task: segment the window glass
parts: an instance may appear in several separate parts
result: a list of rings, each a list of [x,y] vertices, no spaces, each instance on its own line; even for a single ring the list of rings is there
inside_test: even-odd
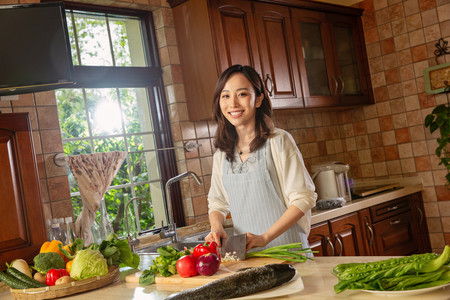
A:
[[[108,214],[114,230],[119,235],[126,235],[126,217],[128,213],[131,234],[161,226],[161,220],[167,220],[163,203],[163,189],[156,138],[153,122],[157,122],[158,115],[152,112],[149,100],[158,98],[151,94],[158,90],[155,86],[94,88],[81,86],[75,89],[56,89],[56,95],[65,156],[101,152],[126,151],[127,155],[104,197]],[[74,66],[147,67],[146,56],[141,19],[135,16],[109,15],[105,13],[95,13],[67,9],[66,13]],[[78,184],[67,167],[74,214],[76,218],[81,213],[82,205]],[[126,202],[135,197],[145,198],[130,203],[129,212],[125,211]],[[124,75],[123,83],[127,80]],[[155,48],[148,45],[148,49]],[[97,218],[101,215],[97,211]]]

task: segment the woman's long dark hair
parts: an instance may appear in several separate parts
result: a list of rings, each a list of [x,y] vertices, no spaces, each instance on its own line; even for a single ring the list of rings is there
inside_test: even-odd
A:
[[[259,74],[250,66],[234,65],[224,71],[218,80],[214,94],[213,109],[214,119],[217,123],[217,130],[214,145],[214,147],[226,153],[227,160],[232,161],[234,160],[234,149],[237,143],[238,136],[234,126],[228,121],[222,113],[220,106],[220,95],[226,83],[231,76],[237,73],[243,74],[250,82],[254,89],[256,97],[259,97],[262,93],[264,96],[261,105],[256,110],[255,137],[250,145],[250,151],[254,151],[263,146],[272,133],[274,127],[272,119],[272,109],[270,100],[261,78]]]

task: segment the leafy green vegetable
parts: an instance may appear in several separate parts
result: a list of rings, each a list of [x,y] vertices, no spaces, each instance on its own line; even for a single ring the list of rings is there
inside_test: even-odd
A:
[[[446,245],[442,254],[437,258],[422,264],[420,268],[417,269],[418,272],[422,272],[426,273],[435,271],[445,264],[450,260],[450,246]]]
[[[139,256],[131,251],[127,239],[118,239],[116,234],[110,234],[107,239],[102,241],[100,245],[96,244],[91,244],[87,249],[95,249],[100,251],[107,260],[108,265],[115,265],[126,266],[134,268],[138,268],[140,260]]]
[[[336,293],[340,293],[347,289],[389,290],[402,290],[422,288],[436,286],[436,283],[444,284],[450,282],[450,275],[449,266],[444,266],[450,262],[450,246],[446,245],[442,254],[436,257],[429,254],[417,255],[395,259],[391,259],[363,265],[359,264],[348,264],[337,266],[333,269],[333,273],[339,278],[339,282],[333,287]]]
[[[108,274],[108,266],[106,260],[102,254],[99,250],[85,249],[77,252],[77,253],[73,261],[70,276],[76,280],[80,280],[96,276],[102,276]]]
[[[158,257],[156,257],[149,269],[144,271],[139,280],[142,285],[150,284],[154,282],[154,278],[158,273],[162,276],[167,277],[177,274],[176,265],[177,260],[183,256],[191,253],[190,250],[179,251],[171,246],[162,246],[157,249],[157,252],[161,255]]]
[[[70,260],[73,260],[75,257],[77,252],[85,248],[84,245],[84,240],[80,238],[76,238],[72,244],[70,247],[69,245],[70,253],[65,249],[62,246],[62,244],[58,244],[58,247],[63,254]]]
[[[139,284],[142,285],[149,285],[154,283],[155,279],[155,274],[150,270],[144,270],[139,279]]]
[[[246,258],[259,257],[265,257],[274,258],[287,261],[298,262],[303,262],[308,259],[313,259],[304,255],[310,253],[317,253],[317,251],[313,251],[309,248],[302,248],[302,243],[291,243],[293,244],[288,244],[274,247],[270,248],[257,252],[250,252],[246,253]]]
[[[397,291],[404,290],[415,285],[424,283],[438,280],[444,272],[444,270],[440,270],[434,272],[419,274],[421,275],[408,275],[392,278],[385,278],[377,280],[377,283],[381,290],[392,290]]]
[[[40,253],[36,256],[35,256],[33,260],[34,264],[33,268],[39,272],[40,273],[45,275],[50,269],[65,269],[65,263],[63,259],[58,253],[52,252],[49,252],[45,253]]]
[[[404,264],[412,262],[421,261],[430,261],[439,256],[434,253],[425,253],[423,254],[416,254],[409,256],[397,258],[392,258],[385,260],[375,262],[365,263],[355,263],[339,264],[333,268],[332,273],[336,276],[341,280],[348,280],[352,278],[357,277],[365,276],[371,272],[391,268],[400,264]]]

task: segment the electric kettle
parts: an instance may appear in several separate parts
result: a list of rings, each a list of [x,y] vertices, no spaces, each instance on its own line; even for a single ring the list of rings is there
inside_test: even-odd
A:
[[[351,201],[351,194],[348,179],[347,173],[349,169],[349,165],[345,163],[341,162],[334,161],[332,162],[328,162],[316,165],[312,165],[311,169],[313,174],[312,178],[316,187],[316,191],[318,195],[318,200],[330,199],[343,198],[347,201]]]

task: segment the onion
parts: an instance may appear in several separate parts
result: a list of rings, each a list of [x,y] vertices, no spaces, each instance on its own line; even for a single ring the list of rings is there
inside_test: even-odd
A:
[[[210,253],[201,256],[197,259],[196,266],[197,272],[202,275],[210,276],[215,274],[218,270],[220,266],[220,261],[216,254]]]

